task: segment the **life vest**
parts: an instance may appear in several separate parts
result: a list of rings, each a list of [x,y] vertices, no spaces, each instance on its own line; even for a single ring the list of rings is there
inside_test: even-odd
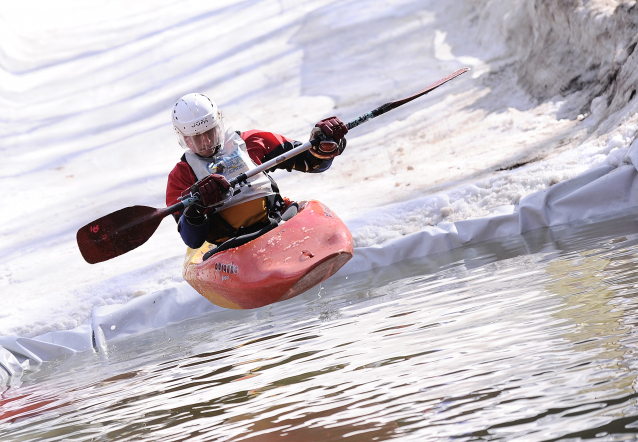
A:
[[[221,174],[229,180],[243,173],[247,173],[257,167],[248,154],[245,142],[237,133],[229,129],[226,133],[226,140],[223,146],[217,154],[209,158],[204,158],[190,152],[186,152],[185,159],[195,174],[199,181],[213,173]],[[241,186],[241,192],[235,195],[229,202],[225,203],[222,210],[256,199],[270,196],[279,192],[275,182],[264,171],[248,179],[248,185]]]
[[[248,185],[241,186],[241,192],[234,195],[232,199],[216,212],[208,214],[209,222],[209,231],[207,237],[207,241],[212,244],[219,244],[233,237],[259,230],[265,226],[279,220],[279,215],[284,206],[283,201],[279,194],[279,190],[275,182],[270,176],[263,172],[248,179]],[[248,154],[245,142],[237,133],[229,129],[226,134],[226,140],[222,148],[217,154],[209,158],[204,158],[187,151],[182,160],[187,162],[195,174],[198,181],[213,173],[221,174],[229,180],[241,174],[250,171],[257,167]]]

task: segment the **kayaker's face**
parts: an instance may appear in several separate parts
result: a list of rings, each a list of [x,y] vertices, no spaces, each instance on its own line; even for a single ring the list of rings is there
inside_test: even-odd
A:
[[[175,132],[180,144],[184,149],[200,156],[208,158],[214,156],[220,149],[223,146],[225,138],[223,124],[220,120],[217,125],[202,133],[191,135],[184,135],[179,128],[175,127]]]
[[[185,140],[192,152],[203,157],[210,157],[215,154],[220,146],[220,139],[219,134],[215,131],[216,127],[202,134],[185,137]]]

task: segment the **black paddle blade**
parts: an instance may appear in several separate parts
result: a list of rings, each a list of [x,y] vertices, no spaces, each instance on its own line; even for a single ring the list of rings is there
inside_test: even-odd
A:
[[[117,211],[96,220],[79,229],[76,236],[79,249],[83,257],[88,263],[93,264],[108,260],[128,252],[142,245],[151,237],[163,219],[167,215],[166,211],[144,206],[132,206]]]

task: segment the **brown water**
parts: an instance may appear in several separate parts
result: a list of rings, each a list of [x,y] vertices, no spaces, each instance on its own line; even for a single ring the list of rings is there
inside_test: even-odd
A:
[[[638,218],[631,214],[619,219],[537,231],[520,237],[479,244],[426,259],[414,260],[357,276],[334,278],[318,289],[285,303],[251,311],[224,311],[113,343],[106,353],[86,354],[49,364],[23,378],[23,385],[3,392],[0,416],[0,441],[98,441],[121,440],[196,441],[381,441],[395,438],[408,441],[447,440],[629,440],[638,434],[638,335],[633,325],[638,321]]]

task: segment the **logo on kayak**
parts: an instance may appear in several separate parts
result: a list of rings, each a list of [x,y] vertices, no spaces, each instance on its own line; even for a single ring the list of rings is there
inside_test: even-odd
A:
[[[239,269],[237,265],[235,265],[231,262],[230,264],[215,263],[215,269],[216,271],[220,271],[221,273],[238,274]]]
[[[324,212],[324,215],[327,217],[334,218],[333,213],[325,205],[321,204],[321,206]]]

